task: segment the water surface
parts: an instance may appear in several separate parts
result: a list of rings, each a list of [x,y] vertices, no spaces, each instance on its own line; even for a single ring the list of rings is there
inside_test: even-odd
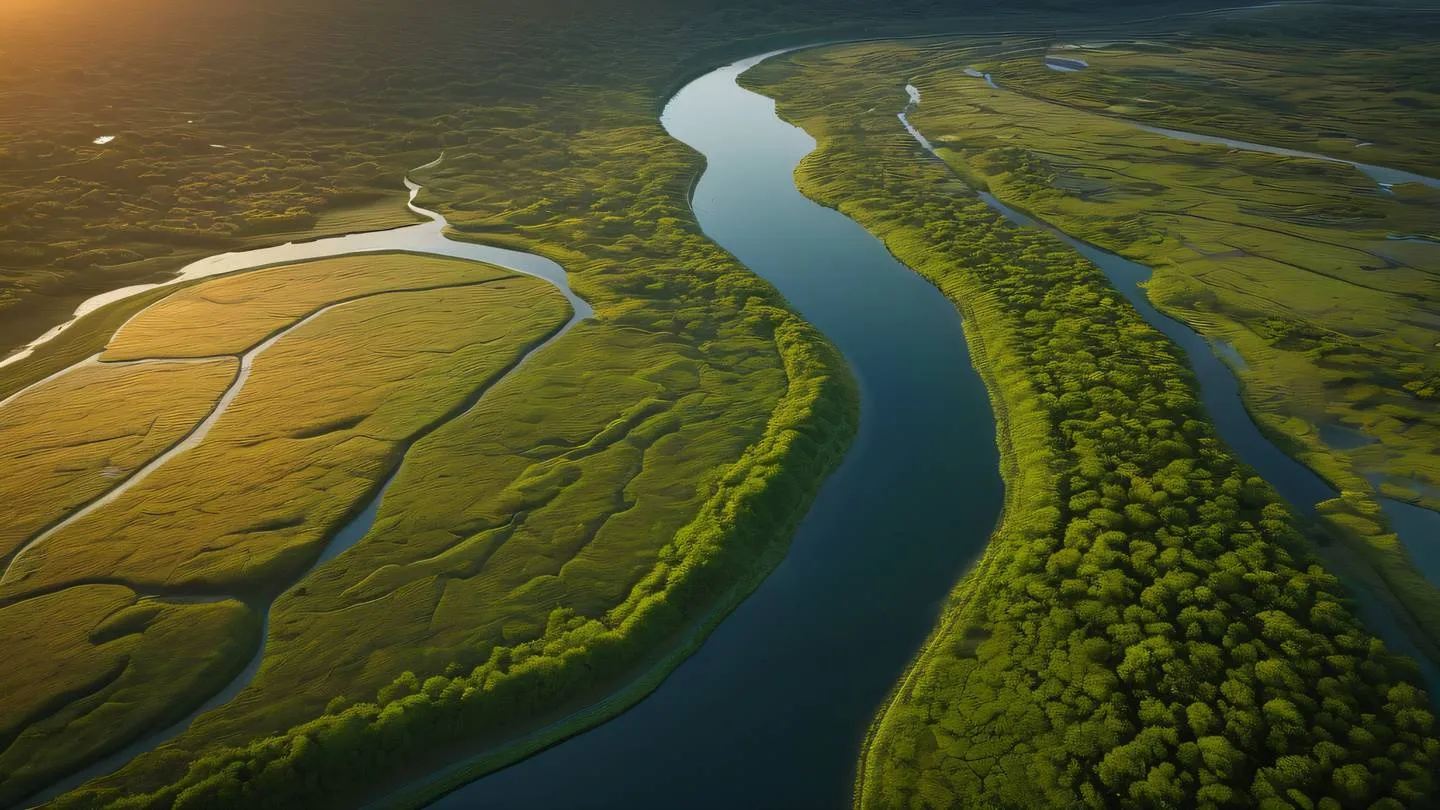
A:
[[[739,88],[734,79],[764,56],[740,61],[691,82],[670,101],[662,120],[670,134],[705,154],[709,164],[694,193],[693,207],[704,232],[773,284],[843,351],[862,385],[860,432],[844,463],[823,487],[779,568],[655,692],[627,713],[564,743],[470,785],[437,803],[440,808],[848,808],[862,738],[874,714],[933,626],[943,600],[967,564],[980,553],[997,521],[1002,498],[994,424],[985,388],[971,366],[957,311],[936,289],[895,260],[875,237],[841,214],[813,203],[796,190],[791,173],[815,141],[776,117],[772,100]]]

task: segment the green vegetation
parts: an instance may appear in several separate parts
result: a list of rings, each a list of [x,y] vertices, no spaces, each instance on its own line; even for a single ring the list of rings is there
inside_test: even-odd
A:
[[[370,535],[290,589],[275,605],[261,673],[247,693],[200,721],[174,744],[63,800],[89,807],[132,794],[140,804],[168,805],[218,763],[269,759],[273,748],[341,719],[368,729],[329,771],[304,762],[298,772],[331,804],[346,805],[425,763],[493,748],[573,708],[598,707],[562,733],[596,723],[642,696],[776,563],[791,529],[854,429],[853,393],[838,359],[820,337],[783,308],[778,295],[697,232],[685,201],[696,158],[664,135],[655,119],[657,98],[695,42],[729,39],[725,32],[671,34],[665,21],[646,21],[666,44],[614,65],[617,42],[579,21],[566,41],[457,6],[442,23],[418,13],[385,23],[385,43],[365,35],[378,20],[287,7],[287,30],[327,33],[294,49],[308,61],[268,89],[312,82],[296,98],[272,99],[248,85],[286,66],[258,65],[242,46],[248,33],[218,37],[199,58],[225,66],[259,121],[294,107],[327,124],[362,114],[413,142],[398,152],[335,126],[319,141],[384,155],[388,188],[403,169],[448,151],[440,170],[424,172],[425,205],[442,209],[462,235],[542,253],[563,262],[597,315],[540,352],[483,398],[475,413],[416,444]],[[346,425],[386,369],[361,361],[354,342],[375,339],[356,317],[348,348],[326,339],[333,319],[362,306],[381,324],[402,322],[394,303],[417,293],[389,293],[346,305],[297,330],[260,355],[245,387],[202,445],[171,460],[135,489],[52,536],[21,559],[5,589],[14,599],[110,568],[153,586],[199,593],[236,593],[262,605],[313,559],[321,542],[400,459],[394,448],[364,434],[371,426]],[[136,352],[234,350],[304,310],[291,299],[271,322],[258,305],[242,330],[163,322]],[[474,721],[433,735],[418,708],[401,724],[369,714],[381,702],[429,700],[409,693],[411,679],[473,677],[481,688],[454,687]],[[61,357],[98,351],[112,336],[100,325],[12,373],[17,381]],[[247,786],[257,804],[290,800],[294,784]],[[186,104],[212,105],[185,82],[158,82]],[[434,405],[413,379],[396,389],[413,409]],[[185,294],[187,317],[214,312],[200,286]],[[185,8],[179,30],[216,10]],[[286,435],[302,426],[336,428],[314,436]],[[533,751],[544,740],[526,739],[509,756]],[[506,72],[488,75],[474,65],[506,63]],[[382,580],[395,594],[370,606]],[[264,52],[287,51],[269,30]],[[390,750],[396,733],[405,733],[404,756]],[[128,554],[123,547],[141,537],[157,539]],[[527,553],[538,555],[529,570],[513,565]],[[247,502],[244,512],[210,505]],[[373,54],[347,51],[362,40]]]
[[[1243,16],[1196,20],[1186,31],[1140,39],[1107,36],[1061,44],[1053,54],[1083,58],[1090,67],[1075,73],[1058,73],[1044,67],[1038,53],[1028,58],[1000,60],[997,72],[1006,87],[1089,110],[1171,128],[1225,136],[1416,172],[1431,177],[1440,176],[1440,87],[1434,77],[1435,55],[1432,46],[1436,24],[1433,9],[1403,3],[1388,3],[1382,11],[1354,6],[1316,4],[1255,10]]]
[[[806,193],[864,224],[958,304],[1000,413],[1008,493],[1006,517],[983,558],[957,587],[935,633],[875,723],[863,757],[856,799],[861,807],[1426,807],[1436,801],[1440,740],[1411,662],[1387,652],[1355,619],[1337,580],[1312,560],[1290,514],[1267,484],[1247,472],[1214,437],[1177,350],[1128,306],[1100,271],[1045,234],[1011,227],[917,148],[893,119],[909,67],[946,49],[865,44],[805,53],[761,66],[745,79],[779,101],[779,109],[820,141],[796,175]]]
[[[1207,334],[1234,344],[1249,368],[1241,372],[1252,407],[1274,428],[1297,436],[1304,445],[1303,458],[1346,489],[1367,490],[1362,471],[1379,471],[1440,478],[1433,451],[1440,442],[1440,411],[1422,394],[1426,379],[1435,373],[1435,301],[1440,299],[1440,253],[1403,263],[1380,253],[1393,209],[1407,206],[1347,167],[1233,152],[1138,131],[1124,123],[991,88],[954,70],[936,66],[920,81],[934,103],[922,106],[913,118],[946,158],[1000,198],[1081,238],[1157,269],[1148,291],[1156,301]],[[1330,447],[1320,437],[1320,427],[1352,426],[1377,442],[1348,449]]]
[[[1342,491],[1342,500],[1321,510],[1327,536],[1347,543],[1377,574],[1427,636],[1420,644],[1433,650],[1440,641],[1440,590],[1416,570],[1373,500],[1380,493],[1440,506],[1433,483],[1440,480],[1440,415],[1433,389],[1440,367],[1440,251],[1422,246],[1396,251],[1391,233],[1434,233],[1440,226],[1434,190],[1406,185],[1391,195],[1351,167],[1194,144],[1139,130],[1125,120],[1078,108],[1075,99],[1109,92],[1116,80],[1107,72],[1056,73],[1041,66],[1037,53],[1004,57],[1016,44],[954,47],[901,55],[892,75],[913,77],[926,99],[912,119],[960,174],[1004,201],[1087,241],[1155,268],[1147,293],[1162,309],[1238,349],[1246,404],[1264,430]],[[1283,95],[1323,76],[1340,88],[1343,69],[1369,77],[1357,90],[1332,90],[1309,111],[1362,118],[1374,113],[1366,82],[1395,81],[1395,64],[1382,59],[1367,69],[1362,45],[1325,64],[1296,67],[1329,41],[1282,47],[1241,42],[1280,55],[1244,86]],[[1154,72],[1127,67],[1136,53],[1148,64],[1175,54],[1148,39],[1137,46],[1118,44],[1083,52],[1098,67],[1114,56],[1131,90]],[[1189,83],[1174,79],[1144,97],[1165,99],[1168,109],[1190,103]],[[1253,141],[1268,135],[1271,118],[1252,110],[1253,127],[1229,133]],[[963,72],[971,64],[994,74],[1003,89],[997,90]],[[1200,92],[1200,109],[1229,102],[1214,89]],[[1407,121],[1393,135],[1406,134],[1411,118],[1392,107],[1389,116]],[[1412,153],[1424,157],[1428,142],[1420,138]],[[1413,30],[1401,38],[1401,48],[1418,41]],[[1221,116],[1207,130],[1239,121]],[[1232,63],[1253,66],[1261,59],[1253,55]],[[1300,74],[1286,82],[1286,66]]]
[[[1388,240],[1389,235],[1440,233],[1434,189],[1400,185],[1392,195],[1347,167],[1202,147],[1137,132],[1123,117],[1424,171],[1438,164],[1432,125],[1440,103],[1414,65],[1430,59],[1435,20],[1397,10],[1363,18],[1346,9],[1273,10],[1239,24],[1214,23],[1197,33],[1138,41],[1115,41],[1081,52],[1092,67],[1065,75],[1044,69],[1036,56],[980,59],[1008,92],[980,92],[943,61],[932,62],[937,106],[917,116],[929,136],[956,140],[948,157],[1000,196],[1078,236],[1157,268],[1149,292],[1157,304],[1209,336],[1231,341],[1244,358],[1247,405],[1299,457],[1346,492],[1374,493],[1374,481],[1389,480],[1396,496],[1440,506],[1433,483],[1440,482],[1440,409],[1436,403],[1439,253],[1426,245]],[[1059,123],[1051,130],[1013,124],[1038,118]],[[1126,97],[1140,99],[1135,109],[1119,103]],[[1343,39],[1315,28],[1343,31]]]
[[[238,600],[189,601],[146,595],[119,584],[83,584],[0,606],[0,639],[8,662],[0,676],[0,741],[6,746],[0,757],[0,800],[9,805],[58,777],[133,740],[179,719],[230,680],[254,654],[259,621],[253,610]]]
[[[183,437],[201,421],[235,376],[238,364],[234,359],[216,359],[204,362],[160,362],[131,365],[88,364],[25,392],[0,407],[0,503],[6,504],[6,519],[0,527],[0,561],[7,563],[28,538],[124,480],[134,470]]]

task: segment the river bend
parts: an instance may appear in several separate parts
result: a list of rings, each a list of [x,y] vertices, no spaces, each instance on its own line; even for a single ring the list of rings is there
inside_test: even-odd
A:
[[[816,145],[807,134],[775,116],[774,101],[739,87],[735,78],[773,53],[738,61],[694,80],[672,97],[661,120],[671,135],[705,155],[707,167],[693,193],[692,207],[704,232],[773,285],[842,351],[861,384],[861,422],[856,440],[840,468],[826,482],[796,534],[784,561],[656,691],[632,709],[594,729],[460,789],[435,805],[446,810],[477,807],[532,808],[848,808],[856,761],[869,722],[936,622],[943,601],[967,565],[981,553],[999,517],[1003,496],[994,422],[986,389],[971,364],[957,309],[937,289],[894,259],[880,242],[855,222],[802,196],[793,183],[794,168]]]

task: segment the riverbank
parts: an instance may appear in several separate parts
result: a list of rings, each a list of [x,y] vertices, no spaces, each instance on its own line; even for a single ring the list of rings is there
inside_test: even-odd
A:
[[[705,172],[692,189],[692,208],[706,234],[778,288],[795,308],[842,351],[859,381],[862,403],[859,435],[847,459],[826,483],[795,535],[786,559],[649,698],[607,723],[461,789],[437,804],[437,809],[496,805],[509,808],[655,806],[736,807],[760,801],[777,806],[826,807],[847,803],[854,752],[874,709],[924,639],[953,580],[983,547],[995,524],[1002,497],[986,390],[971,365],[957,311],[934,287],[896,261],[872,235],[844,216],[804,198],[793,185],[793,168],[815,145],[808,135],[776,119],[769,100],[738,88],[733,77],[761,59],[753,57],[713,70],[684,87],[667,106],[661,120],[672,136],[706,156]]]
[[[399,772],[412,773],[485,734],[503,739],[532,729],[532,720],[632,679],[668,648],[648,677],[657,679],[698,641],[679,627],[703,631],[773,564],[789,527],[845,448],[853,426],[853,394],[823,337],[789,313],[773,290],[668,216],[649,248],[607,232],[605,221],[565,222],[570,240],[519,229],[498,240],[530,251],[526,273],[560,269],[541,255],[563,256],[577,288],[594,301],[594,317],[496,386],[478,406],[452,420],[409,451],[369,530],[344,553],[326,561],[275,603],[264,665],[235,699],[200,717],[174,741],[57,800],[60,807],[126,797],[167,806],[187,790],[209,797],[232,788],[208,769],[219,760],[315,773],[308,784],[334,803],[361,799],[380,783],[375,760],[394,733],[425,733],[412,762],[389,761]],[[424,236],[421,250],[512,265],[525,253],[444,239],[439,215],[429,224],[291,249],[350,253],[359,239],[393,246]],[[644,141],[630,131],[625,159],[645,162],[633,185],[608,188],[607,194],[641,194],[659,217],[671,186],[647,181],[691,165],[679,149]],[[291,736],[347,734],[365,728],[351,758],[330,766],[292,758]],[[283,781],[247,787],[246,800],[260,804],[307,789]],[[637,690],[575,721],[574,728],[599,722],[643,693],[644,680]],[[554,569],[514,566],[512,558],[556,560]],[[656,284],[655,265],[685,257]],[[446,680],[442,706],[430,702],[437,679]],[[465,527],[462,541],[433,527]],[[561,588],[568,609],[555,611],[554,593]],[[500,520],[475,523],[475,514],[498,514]],[[441,710],[447,732],[430,727]],[[460,712],[468,725],[446,725]]]
[[[892,725],[901,721],[890,710],[908,701],[923,673],[932,666],[931,658],[965,628],[977,624],[977,613],[983,606],[980,594],[994,587],[993,578],[1002,576],[1008,548],[1018,540],[1023,526],[1057,506],[1053,494],[1058,491],[1059,475],[1052,452],[1044,440],[1047,426],[1044,410],[1039,407],[1018,351],[1004,331],[991,328],[988,335],[983,324],[996,322],[992,309],[1002,306],[983,286],[955,277],[946,277],[948,288],[940,287],[940,273],[927,276],[959,309],[973,364],[986,385],[996,423],[996,435],[1005,499],[1000,521],[983,552],[951,594],[932,633],[879,708],[861,743],[853,793],[855,807],[863,807],[871,786],[880,781],[883,764],[871,753],[879,750],[877,743],[897,733]],[[816,198],[825,198],[820,184],[797,179],[797,187]]]
[[[1243,469],[1217,442],[1199,407],[1195,382],[1173,345],[1141,320],[1099,271],[1044,235],[1004,223],[909,141],[892,116],[903,101],[901,76],[863,70],[868,49],[859,46],[783,59],[756,73],[751,85],[779,98],[782,113],[818,136],[823,146],[797,178],[808,193],[840,207],[885,237],[890,247],[949,292],[965,287],[954,276],[979,277],[1007,306],[975,313],[981,332],[1005,330],[1024,339],[1021,357],[1050,422],[1044,438],[1063,459],[1063,491],[1026,531],[997,535],[992,560],[956,588],[956,616],[942,625],[873,729],[859,780],[859,806],[889,807],[918,800],[937,805],[965,802],[1047,805],[1101,792],[1138,790],[1160,802],[1197,792],[1214,800],[1241,790],[1274,790],[1272,765],[1286,750],[1237,733],[1262,713],[1216,700],[1252,677],[1250,668],[1292,668],[1298,680],[1265,681],[1266,696],[1313,711],[1306,683],[1341,677],[1349,699],[1383,713],[1382,726],[1411,728],[1403,709],[1382,709],[1387,693],[1355,679],[1354,667],[1376,667],[1392,685],[1414,678],[1400,658],[1359,648],[1348,639],[1360,630],[1335,579],[1310,567],[1304,543],[1274,491]],[[1404,802],[1434,794],[1434,781],[1422,776],[1433,763],[1433,731],[1406,736],[1407,777],[1388,784]],[[1187,746],[1220,728],[1247,775],[1215,773],[1186,757]],[[1325,622],[1298,612],[1264,588],[1236,587],[1241,570],[1305,589],[1325,608]],[[1294,617],[1284,632],[1260,627],[1245,631],[1249,665],[1233,658],[1201,663],[1230,630],[1272,613]],[[1283,642],[1329,651],[1337,671],[1321,672],[1278,646]],[[1323,780],[1304,783],[1304,795],[1326,795],[1332,788]],[[1330,730],[1294,727],[1299,738],[1326,739]],[[1337,753],[1338,763],[1366,761],[1358,750]],[[1098,707],[1125,704],[1115,723]],[[1163,764],[1165,777],[1145,782],[1149,768]],[[874,119],[852,112],[874,106]],[[1185,666],[1182,686],[1172,667]]]
[[[999,88],[985,87],[962,72],[972,52],[960,46],[953,53],[906,64],[926,76],[927,91],[945,100],[936,111],[918,114],[941,156],[972,184],[1067,235],[1157,269],[1135,280],[1161,311],[1211,339],[1232,343],[1246,360],[1236,371],[1246,409],[1266,437],[1328,482],[1331,491],[1286,492],[1302,509],[1340,496],[1321,510],[1322,537],[1348,543],[1372,567],[1403,606],[1400,619],[1432,659],[1440,632],[1440,596],[1433,571],[1422,572],[1413,560],[1428,559],[1429,533],[1422,528],[1396,538],[1371,479],[1385,471],[1412,474],[1417,489],[1433,468],[1438,413],[1422,395],[1435,333],[1425,325],[1436,288],[1424,253],[1402,263],[1374,251],[1391,218],[1418,215],[1415,201],[1367,187],[1358,175],[1321,162],[1198,148],[1176,140],[1179,134],[1053,104],[1031,88],[1034,97],[1012,93],[1001,71]],[[1015,123],[1039,119],[1053,120],[1065,139]],[[997,71],[1023,70],[1024,58],[983,63]],[[1191,352],[1210,352],[1198,343]]]

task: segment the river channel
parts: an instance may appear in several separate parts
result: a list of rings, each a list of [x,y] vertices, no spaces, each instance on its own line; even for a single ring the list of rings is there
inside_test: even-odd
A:
[[[773,101],[738,87],[736,77],[773,53],[727,65],[688,84],[667,104],[662,121],[671,135],[702,152],[709,164],[692,197],[694,212],[707,234],[780,289],[802,314],[838,344],[862,383],[862,427],[855,447],[813,505],[784,563],[655,694],[614,720],[454,792],[434,805],[443,810],[470,808],[846,807],[863,732],[889,687],[929,630],[941,597],[985,542],[1000,503],[990,412],[980,382],[970,367],[954,309],[854,222],[801,196],[793,185],[793,169],[815,144],[808,134],[776,118]],[[1143,288],[1150,269],[1076,240],[982,193],[985,202],[1016,225],[1049,230],[1102,269],[1144,318],[1183,349],[1200,384],[1201,399],[1226,443],[1302,512],[1336,494],[1326,482],[1264,437],[1244,407],[1235,374],[1207,339],[1153,307]],[[1368,627],[1395,649],[1415,657],[1433,693],[1440,671],[1420,654],[1389,610],[1359,582],[1341,572]],[[1379,182],[1434,181],[1377,167],[1356,165]],[[901,120],[923,147],[931,146],[902,114]],[[919,90],[909,86],[911,108],[920,102]],[[1232,148],[1272,149],[1226,140]],[[1161,134],[1190,139],[1193,134],[1167,130]]]
[[[860,433],[842,465],[824,485],[780,566],[654,693],[625,714],[516,765],[474,782],[438,802],[438,808],[632,808],[849,807],[854,766],[868,723],[931,629],[949,589],[986,543],[999,517],[1003,494],[993,418],[986,389],[972,366],[956,308],[934,287],[894,259],[880,242],[855,222],[806,198],[794,187],[793,170],[815,144],[808,134],[776,118],[772,100],[738,87],[736,78],[769,54],[738,61],[690,82],[671,99],[661,120],[670,134],[704,154],[708,165],[693,194],[693,209],[704,232],[781,291],[795,308],[840,347],[861,385]]]
[[[1008,206],[988,192],[978,192],[979,198],[1013,224],[1049,232],[1098,267],[1152,327],[1166,335],[1181,348],[1198,382],[1203,405],[1225,444],[1302,514],[1313,514],[1318,503],[1338,496],[1338,491],[1305,465],[1285,453],[1260,431],[1244,404],[1234,369],[1222,358],[1227,352],[1182,322],[1159,311],[1150,300],[1143,285],[1152,277],[1151,269],[1066,234],[1054,226]],[[1390,608],[1348,570],[1333,571],[1354,594],[1358,612],[1369,630],[1394,649],[1415,659],[1432,701],[1440,709],[1440,668],[1419,650]],[[1380,501],[1401,542],[1413,551],[1418,566],[1425,572],[1435,568],[1434,533],[1440,514],[1381,497]],[[907,84],[909,103],[899,117],[904,127],[926,151],[940,160],[933,146],[908,118],[921,102],[921,90]],[[1229,139],[1218,139],[1225,147],[1245,149],[1256,145]],[[1167,136],[1200,139],[1207,137],[1166,129]],[[1308,158],[1333,159],[1305,153]],[[1393,170],[1357,166],[1383,172]],[[996,87],[987,74],[986,82]]]

